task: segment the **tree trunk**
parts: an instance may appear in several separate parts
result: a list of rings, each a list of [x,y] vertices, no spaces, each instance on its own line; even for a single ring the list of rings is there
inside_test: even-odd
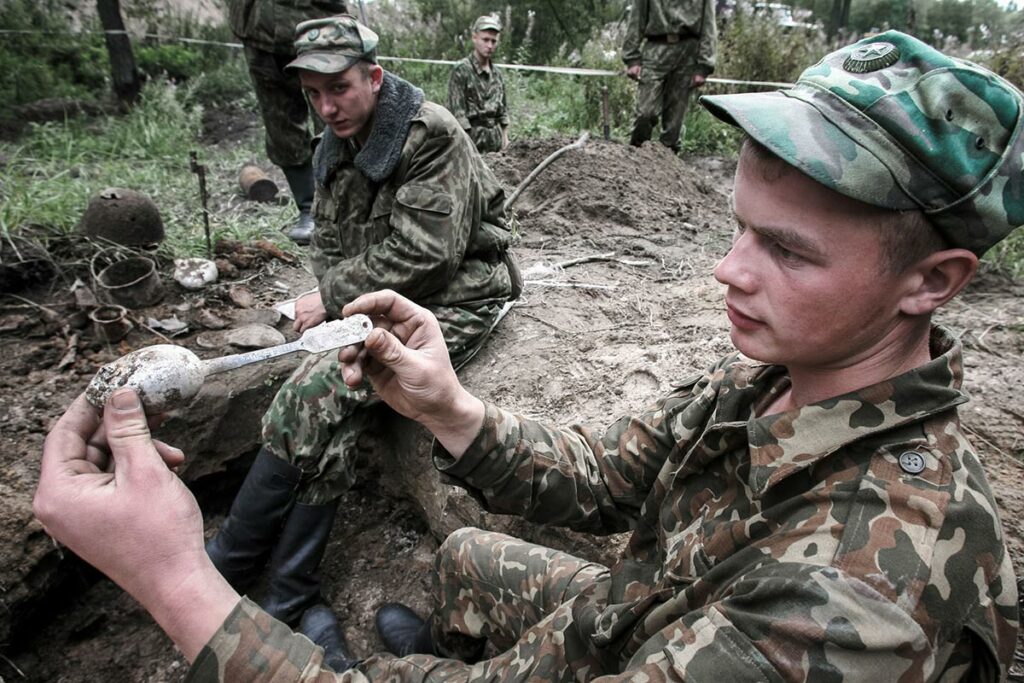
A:
[[[141,81],[134,60],[130,40],[126,32],[120,9],[119,0],[97,0],[98,13],[103,27],[110,60],[114,92],[123,106],[127,107],[136,103],[141,89]]]

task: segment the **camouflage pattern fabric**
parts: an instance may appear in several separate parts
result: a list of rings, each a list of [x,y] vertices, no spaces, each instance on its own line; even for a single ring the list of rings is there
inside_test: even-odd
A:
[[[347,12],[346,3],[342,0],[228,0],[228,22],[233,33],[247,46],[252,46],[265,51],[294,56],[295,52],[293,44],[297,25],[303,21],[340,14]]]
[[[316,172],[326,178],[326,183],[319,183],[313,209],[316,226],[309,254],[327,311],[340,311],[345,304],[364,293],[388,287],[426,307],[506,302],[513,288],[505,258],[511,238],[502,214],[504,191],[449,112],[434,103],[424,102],[413,118],[411,127],[399,151],[394,171],[377,183],[356,168],[359,152],[353,141],[336,139],[328,129],[317,153]]]
[[[1024,96],[1015,86],[989,71],[972,63],[948,57],[905,33],[890,30],[834,52],[803,72],[794,88],[776,92],[704,97],[701,102],[715,115],[739,127],[784,160],[827,187],[870,204],[898,210],[920,210],[951,245],[963,247],[980,255],[1024,222]]]
[[[448,108],[460,125],[469,134],[479,152],[492,152],[501,150],[503,140],[502,129],[508,127],[509,121],[506,93],[500,70],[492,63],[489,69],[483,69],[474,53],[455,64],[451,72],[448,85]]]
[[[369,28],[360,23],[351,14],[330,17],[305,21],[296,27],[296,38],[294,44],[296,59],[286,66],[287,70],[300,69],[323,73],[341,73],[361,59],[376,64],[376,48],[380,37]]]
[[[296,498],[301,504],[320,505],[333,501],[354,484],[357,443],[360,435],[374,428],[380,411],[388,409],[373,394],[368,384],[353,390],[343,382],[336,350],[327,353],[309,355],[282,386],[263,419],[263,443],[271,452],[299,467],[303,473]],[[495,303],[485,305],[431,309],[440,324],[454,367],[460,368],[471,359],[482,346],[494,325],[502,305]]]
[[[310,125],[312,119],[318,122],[317,117],[312,118],[297,75],[285,73],[284,68],[291,57],[245,45],[245,55],[264,125],[267,157],[276,165],[286,167],[309,164],[312,156]]]
[[[648,43],[644,50],[643,68],[638,88],[634,123],[631,133],[630,144],[637,146],[650,139],[655,125],[661,121],[660,143],[678,152],[682,140],[685,136],[685,116],[688,108],[692,78],[697,70],[695,59],[698,42],[693,40],[685,40],[676,44]]]
[[[420,655],[404,658],[372,657],[340,676],[320,670],[320,651],[243,601],[203,650],[189,680],[400,681],[589,681],[683,680],[830,681],[995,681],[1006,676],[1018,628],[1016,585],[993,499],[977,458],[959,426],[955,407],[963,402],[961,349],[946,330],[933,328],[931,362],[873,386],[779,414],[757,416],[788,383],[784,368],[754,363],[734,354],[680,387],[641,416],[624,418],[602,433],[579,427],[556,431],[488,405],[482,433],[458,461],[435,446],[435,466],[460,481],[492,511],[598,533],[633,531],[627,550],[604,581],[598,568],[589,587],[554,598],[549,583],[563,581],[574,563],[542,560],[554,551],[526,550],[537,562],[517,571],[522,552],[491,535],[450,539],[439,567],[449,576],[465,571],[469,578],[445,580],[439,596],[451,606],[432,625],[439,634],[458,630],[505,639],[520,626],[527,628],[495,668]],[[533,625],[533,614],[506,630],[489,627],[470,602],[500,622],[499,612],[485,608],[496,587],[515,595],[533,594],[550,613]],[[508,583],[475,592],[472,579],[509,569]],[[525,577],[530,568],[551,574]]]
[[[662,130],[660,142],[678,152],[693,74],[708,75],[714,71],[717,40],[714,0],[637,0],[631,5],[621,57],[627,66],[642,65],[634,125],[631,134],[630,144],[638,145],[650,139],[653,127],[660,117]]]
[[[326,131],[315,156],[318,182],[312,213],[316,225],[309,254],[328,315],[336,315],[347,303],[361,294],[389,287],[431,309],[439,321],[456,368],[469,361],[486,339],[501,308],[511,295],[511,279],[507,264],[509,236],[501,214],[504,192],[447,110],[427,101],[411,108],[408,135],[393,132],[399,126],[393,110],[394,75],[387,74],[378,100],[373,133],[361,148]],[[304,473],[297,500],[308,505],[331,502],[352,485],[357,437],[374,426],[377,409],[367,387],[351,391],[342,381],[335,352],[307,358],[280,389],[263,421],[263,444],[278,457],[297,465]],[[362,163],[380,171],[379,159],[397,157],[392,171],[377,182],[360,170]],[[356,158],[363,151],[373,159]]]

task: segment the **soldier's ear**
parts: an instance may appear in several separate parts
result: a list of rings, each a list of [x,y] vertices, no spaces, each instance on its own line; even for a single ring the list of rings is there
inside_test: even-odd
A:
[[[978,257],[967,249],[955,248],[934,252],[908,268],[904,274],[911,286],[900,302],[900,312],[913,316],[930,314],[953,298],[970,282],[978,268]]]
[[[377,64],[372,64],[369,70],[369,75],[371,82],[372,93],[378,93],[381,87],[384,73],[382,67]]]

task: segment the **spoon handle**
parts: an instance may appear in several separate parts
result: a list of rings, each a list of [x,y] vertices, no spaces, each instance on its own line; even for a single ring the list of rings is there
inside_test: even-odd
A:
[[[229,355],[202,361],[207,375],[215,374],[238,368],[249,364],[266,360],[298,351],[304,350],[301,339],[292,342],[244,353]]]

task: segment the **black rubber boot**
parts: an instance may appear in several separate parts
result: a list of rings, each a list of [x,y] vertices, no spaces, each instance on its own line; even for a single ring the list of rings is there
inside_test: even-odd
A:
[[[429,622],[424,620],[409,608],[399,603],[388,603],[381,606],[376,613],[375,620],[377,631],[386,650],[400,658],[412,654],[437,654],[431,633]]]
[[[315,644],[323,648],[325,653],[324,661],[335,673],[340,673],[353,667],[357,661],[351,654],[343,632],[332,610],[324,604],[318,604],[306,610],[303,614],[298,628],[299,632],[306,636]]]
[[[296,166],[282,167],[291,192],[299,210],[299,217],[296,223],[288,232],[288,237],[298,244],[303,245],[309,244],[314,230],[314,222],[311,214],[311,210],[315,194],[315,185],[313,172],[311,164]]]
[[[318,569],[328,542],[338,505],[338,499],[324,505],[295,504],[284,526],[270,559],[266,594],[261,605],[269,614],[290,626],[294,625],[305,611],[320,601],[320,577]]]
[[[235,586],[257,574],[263,565],[294,502],[295,494],[301,475],[300,469],[263,448],[258,454],[233,502],[229,514],[217,535],[206,542],[206,550],[214,565],[231,585]]]

